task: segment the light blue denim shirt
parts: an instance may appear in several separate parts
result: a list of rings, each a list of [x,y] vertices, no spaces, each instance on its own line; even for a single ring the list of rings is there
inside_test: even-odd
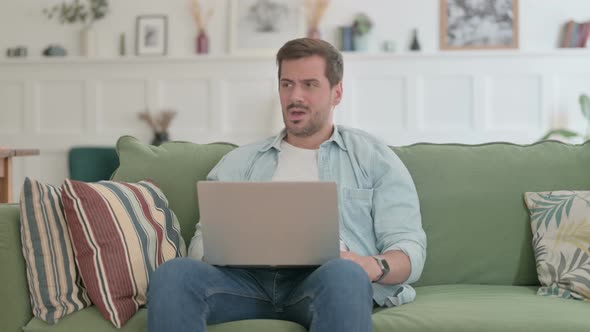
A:
[[[340,236],[351,251],[361,255],[376,255],[391,250],[400,250],[410,257],[411,265],[411,274],[405,285],[385,285],[373,283],[375,302],[382,306],[394,306],[413,301],[415,297],[415,290],[407,284],[417,281],[422,272],[426,254],[426,236],[422,228],[418,197],[413,181],[406,167],[393,151],[385,144],[374,137],[362,131],[336,125],[332,137],[327,141],[321,144],[318,155],[319,176],[321,181],[335,181],[338,187],[340,215]],[[280,144],[285,135],[284,131],[279,135],[260,142],[240,147],[227,154],[208,175],[208,180],[217,181],[271,181],[276,169],[281,151]],[[201,246],[195,242],[202,239],[196,234],[190,247]]]

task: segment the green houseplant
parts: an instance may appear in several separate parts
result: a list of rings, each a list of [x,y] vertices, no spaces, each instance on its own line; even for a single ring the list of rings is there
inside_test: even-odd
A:
[[[43,13],[50,19],[56,17],[61,24],[75,24],[80,23],[84,26],[81,32],[81,54],[87,56],[95,55],[96,51],[96,39],[93,27],[94,22],[102,19],[108,14],[109,8],[108,0],[75,0],[71,2],[63,2],[48,8],[43,9]]]
[[[586,120],[586,131],[584,134],[571,130],[564,128],[559,128],[553,129],[546,133],[540,140],[545,140],[550,138],[554,136],[560,136],[568,140],[580,138],[584,141],[590,139],[590,98],[587,94],[583,94],[579,96],[580,111]]]
[[[365,13],[361,13],[356,15],[352,25],[353,31],[353,47],[355,51],[368,51],[369,34],[373,27],[373,23],[369,16]]]
[[[80,0],[74,0],[73,2],[69,3],[64,2],[43,10],[43,13],[50,19],[57,17],[61,24],[69,24],[82,23],[85,25],[91,25],[95,22],[103,18],[107,15],[109,5],[107,0],[88,0],[83,2]]]

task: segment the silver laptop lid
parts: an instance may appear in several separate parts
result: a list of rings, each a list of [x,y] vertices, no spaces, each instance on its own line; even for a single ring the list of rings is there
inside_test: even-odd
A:
[[[339,256],[339,221],[337,190],[336,182],[225,182],[199,181],[197,185],[201,225],[203,234],[204,261],[216,265],[245,266],[309,266],[320,265]]]

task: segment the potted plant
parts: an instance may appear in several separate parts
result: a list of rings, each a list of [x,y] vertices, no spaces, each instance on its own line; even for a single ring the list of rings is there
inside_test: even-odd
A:
[[[138,113],[139,118],[147,123],[153,131],[154,136],[150,144],[157,146],[161,144],[170,140],[169,130],[171,122],[177,113],[175,110],[163,110],[159,112],[152,114],[149,110]]]
[[[557,139],[567,141],[571,141],[580,140],[585,141],[590,139],[590,98],[587,94],[583,94],[579,96],[580,111],[586,120],[586,134],[579,133],[565,128],[556,128],[551,130],[542,137],[541,140],[552,139]]]
[[[368,50],[369,38],[369,34],[373,27],[373,23],[369,16],[365,13],[361,13],[356,15],[353,23],[353,49],[356,51],[364,51]]]
[[[104,18],[108,13],[109,7],[108,0],[75,0],[72,2],[64,2],[45,9],[42,12],[50,19],[56,17],[61,24],[75,24],[80,23],[84,26],[81,32],[81,54],[87,56],[95,55],[96,52],[94,32],[92,28],[94,22]]]

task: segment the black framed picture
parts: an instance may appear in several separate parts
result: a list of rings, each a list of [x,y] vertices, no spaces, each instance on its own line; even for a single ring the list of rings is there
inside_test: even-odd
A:
[[[137,17],[136,22],[136,55],[140,56],[159,55],[163,56],[167,54],[168,34],[167,19],[167,15],[142,15]]]

